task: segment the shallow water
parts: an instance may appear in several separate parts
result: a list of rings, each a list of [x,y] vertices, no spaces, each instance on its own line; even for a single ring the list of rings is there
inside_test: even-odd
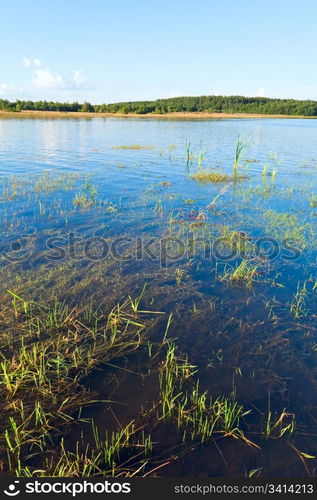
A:
[[[182,450],[177,431],[159,428],[152,430],[157,463],[169,462],[160,473],[167,475],[244,476],[254,470],[266,477],[315,475],[315,458],[304,460],[300,452],[314,456],[317,452],[317,391],[316,254],[317,220],[317,133],[315,120],[261,119],[227,120],[173,120],[102,118],[81,119],[0,119],[1,252],[2,286],[10,289],[17,276],[29,276],[66,264],[68,273],[77,272],[72,282],[74,304],[91,295],[112,298],[114,303],[128,295],[139,294],[146,282],[145,305],[174,316],[169,334],[198,370],[202,388],[216,397],[234,392],[238,401],[253,412],[244,418],[243,431],[259,446],[258,450],[230,437],[195,446],[190,452]],[[118,362],[119,368],[107,367],[88,378],[87,387],[96,391],[100,398],[125,402],[124,406],[98,405],[84,412],[100,426],[110,428],[118,423],[140,418],[140,408],[150,404],[157,393],[155,382],[145,376],[147,369],[144,355]],[[210,169],[232,175],[234,153],[238,136],[248,139],[248,147],[239,166],[241,181],[201,184],[190,177],[198,168],[198,155],[203,152],[201,169]],[[270,438],[264,436],[265,421],[270,411],[276,422],[283,412],[296,417],[295,435]],[[39,283],[23,278],[18,294],[30,294],[35,299],[54,293],[54,279]],[[255,267],[252,283],[230,279],[230,274],[243,259]],[[223,231],[238,232],[245,252],[240,253],[225,242]],[[153,339],[161,339],[166,321],[155,324]],[[69,438],[70,447],[82,432],[81,428]],[[211,246],[210,254],[205,254],[202,242]],[[186,141],[190,143],[190,159],[186,158]],[[179,457],[170,458],[175,445]]]

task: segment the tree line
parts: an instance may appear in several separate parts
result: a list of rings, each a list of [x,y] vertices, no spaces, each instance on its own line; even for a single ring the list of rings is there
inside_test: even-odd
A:
[[[121,102],[110,104],[102,104],[94,105],[88,102],[81,103],[75,102],[71,103],[65,102],[18,100],[11,102],[5,99],[0,99],[0,110],[4,110],[18,112],[23,110],[46,111],[60,111],[106,113],[120,113],[127,114],[131,113],[146,114],[153,113],[158,114],[162,114],[174,112],[198,112],[243,113],[247,113],[291,115],[317,116],[317,101],[309,100],[281,99],[258,97],[228,96],[191,96],[187,97],[177,97],[165,99],[160,99],[152,101],[141,101]]]

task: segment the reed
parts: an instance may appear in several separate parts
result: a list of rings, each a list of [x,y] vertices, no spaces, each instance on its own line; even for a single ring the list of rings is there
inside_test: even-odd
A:
[[[190,141],[187,140],[187,138],[185,143],[186,151],[186,169],[188,172],[192,158],[191,145]]]
[[[242,159],[246,152],[248,147],[248,143],[245,139],[240,136],[239,136],[236,143],[235,153],[234,157],[233,172],[234,179],[237,179],[238,175],[238,170],[241,164]]]

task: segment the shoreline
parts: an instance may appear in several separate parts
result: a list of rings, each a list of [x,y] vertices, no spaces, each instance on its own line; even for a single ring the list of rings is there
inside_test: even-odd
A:
[[[144,114],[130,113],[131,114],[116,113],[77,112],[45,111],[37,111],[28,110],[16,112],[0,110],[0,118],[84,118],[113,117],[126,118],[177,119],[248,119],[252,118],[263,119],[317,119],[317,116],[292,115],[245,113],[218,113],[196,112],[174,112],[162,114],[158,114],[152,113]]]

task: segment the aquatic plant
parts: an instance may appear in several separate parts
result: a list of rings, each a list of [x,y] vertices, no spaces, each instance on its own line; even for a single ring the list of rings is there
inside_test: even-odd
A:
[[[258,271],[259,265],[247,259],[243,259],[240,263],[235,265],[236,266],[227,265],[224,270],[223,274],[218,277],[221,281],[225,281],[245,286],[251,288],[258,279],[259,273]]]
[[[269,410],[265,424],[264,434],[267,439],[271,438],[276,439],[282,438],[285,435],[292,436],[295,430],[295,413],[287,413],[285,408],[282,413],[273,421],[272,416],[272,412]]]
[[[164,210],[162,200],[158,200],[155,205],[154,209],[154,213],[159,217],[162,218]]]
[[[185,145],[186,149],[186,157],[187,155],[186,164],[186,169],[188,172],[190,165],[190,163],[192,158],[191,147],[191,142],[186,139]]]
[[[198,173],[201,169],[201,167],[202,161],[206,152],[206,150],[201,150],[199,154],[198,155],[197,161],[197,165]]]
[[[252,239],[246,232],[233,229],[226,225],[222,225],[220,231],[220,241],[226,246],[236,253],[239,257],[244,256],[247,254],[252,254],[254,251],[254,246],[252,243]]]
[[[117,207],[113,202],[107,200],[103,202],[103,206],[104,206],[106,211],[110,213],[116,213],[118,212],[118,208]]]
[[[219,198],[226,193],[233,183],[231,182],[230,182],[220,190],[218,194],[212,199],[211,203],[207,205],[207,208],[212,210],[214,211],[216,207],[216,204]]]
[[[73,198],[73,203],[75,207],[78,207],[82,209],[87,209],[93,207],[95,203],[95,198],[94,196],[90,196],[87,194],[82,192],[76,194],[74,200]]]
[[[290,307],[290,311],[292,315],[296,318],[306,315],[307,311],[305,306],[307,295],[307,285],[305,281],[302,286],[298,282],[297,289],[297,290],[293,297]]]
[[[310,198],[309,203],[310,207],[313,208],[317,207],[317,195],[312,193]]]
[[[188,278],[188,274],[185,269],[177,268],[175,270],[175,279],[178,286],[180,286],[182,282]]]
[[[243,157],[246,152],[248,147],[248,143],[245,139],[240,136],[239,136],[236,143],[235,154],[234,158],[233,171],[234,179],[236,179],[238,175],[238,169],[241,163]]]

